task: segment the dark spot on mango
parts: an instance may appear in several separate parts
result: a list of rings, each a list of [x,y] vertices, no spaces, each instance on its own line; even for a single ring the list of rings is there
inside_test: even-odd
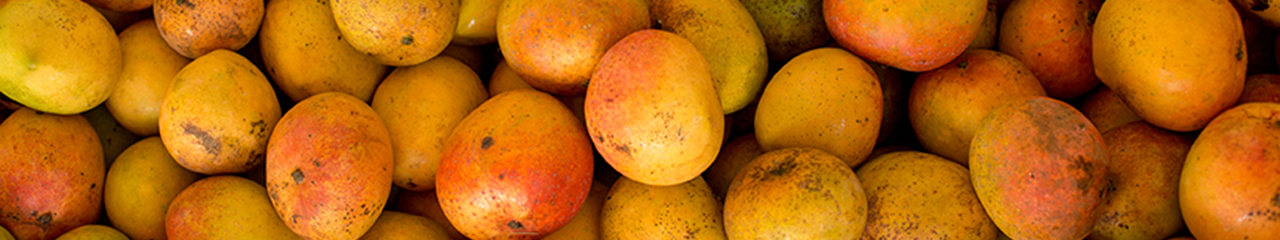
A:
[[[185,134],[191,135],[197,139],[204,148],[208,154],[213,155],[218,155],[221,149],[221,144],[204,130],[190,123],[184,123],[182,127]]]
[[[409,45],[413,43],[414,41],[414,40],[413,36],[409,35],[407,35],[401,39],[401,43],[404,45]]]
[[[416,183],[412,182],[412,179],[408,179],[410,180],[405,184],[407,185],[411,188],[416,188],[419,186]]]
[[[1236,55],[1235,55],[1238,61],[1244,59],[1245,55],[1244,48],[1243,50],[1244,46],[1245,45],[1241,44],[1237,46],[1237,51]]]
[[[773,168],[769,170],[769,173],[774,176],[782,176],[786,174],[796,166],[794,157],[789,157],[779,164]]]
[[[37,216],[36,221],[40,224],[42,228],[47,228],[50,224],[52,220],[52,214],[47,212]]]
[[[957,64],[957,66],[961,69],[967,69],[967,68],[969,64],[967,61],[965,61]]]
[[[96,187],[96,183],[95,183],[91,184],[90,190],[91,189],[97,188]]]
[[[505,174],[499,174],[498,177],[499,180],[504,180],[505,178]]]
[[[1276,193],[1276,194],[1272,196],[1274,197],[1270,199],[1270,203],[1275,207],[1280,208],[1280,193]]]
[[[1278,128],[1280,128],[1280,120],[1278,120],[1274,122],[1273,125]]]
[[[507,223],[507,226],[513,229],[522,229],[523,227],[523,226],[520,222],[513,220],[512,220]]]
[[[493,137],[487,136],[483,138],[481,142],[481,146],[482,150],[486,150],[491,147],[494,143]]]
[[[615,146],[615,150],[629,155],[631,154],[631,150],[628,145],[617,145],[619,146]]]
[[[1253,0],[1249,10],[1256,11],[1263,11],[1269,8],[1270,7],[1269,0]]]
[[[291,175],[295,182],[295,184],[299,184],[303,182],[305,178],[304,174],[302,173],[300,169],[294,169],[296,170],[291,173]]]
[[[194,8],[195,6],[194,4],[186,0],[175,0],[175,5],[190,8]]]

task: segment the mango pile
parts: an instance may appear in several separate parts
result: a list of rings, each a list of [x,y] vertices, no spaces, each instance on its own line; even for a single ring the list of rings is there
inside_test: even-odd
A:
[[[1266,0],[281,0],[0,0],[0,240],[104,239],[902,239],[1280,239],[1280,7]]]

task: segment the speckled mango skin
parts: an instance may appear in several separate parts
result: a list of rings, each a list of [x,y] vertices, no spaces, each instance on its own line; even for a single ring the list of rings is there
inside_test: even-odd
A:
[[[883,0],[874,1],[856,0],[828,0],[823,2],[823,14],[827,26],[836,42],[846,49],[868,60],[912,72],[924,72],[943,66],[957,57],[970,45],[977,36],[987,11],[988,0],[941,0],[907,1]]]
[[[1084,116],[1065,102],[1047,97],[1032,97],[1010,102],[992,111],[975,132],[969,153],[971,175],[974,188],[989,216],[1002,231],[1013,239],[1082,239],[1090,233],[1102,212],[1109,183],[1108,171],[1109,159],[1101,134]]]
[[[868,213],[866,194],[853,170],[833,155],[813,148],[786,148],[769,152],[758,157],[742,169],[731,185],[725,201],[724,211],[725,229],[730,239],[858,239],[864,234]]]
[[[52,239],[76,227],[98,221],[101,210],[106,166],[98,136],[86,119],[79,115],[60,115],[38,112],[29,108],[20,108],[0,124],[0,170],[0,218],[0,227],[6,228],[18,239]]]
[[[1179,186],[1179,201],[1183,217],[1191,233],[1198,239],[1280,239],[1280,179],[1276,178],[1276,173],[1280,171],[1280,127],[1280,103],[1246,103],[1225,111],[1209,123],[1192,145],[1182,170]]]
[[[952,62],[935,70],[920,74],[916,79],[909,93],[908,106],[909,120],[925,150],[959,163],[969,167],[968,151],[973,135],[985,116],[995,109],[1008,102],[1026,97],[1046,95],[1045,90],[1032,72],[1014,57],[1000,52],[989,50],[970,50],[961,55]]]
[[[292,231],[307,239],[354,239],[364,234],[379,217],[390,194],[392,181],[393,155],[390,138],[384,122],[371,107],[353,96],[338,92],[329,92],[313,96],[297,104],[282,119],[272,135],[267,154],[266,174],[267,190],[278,215]]]
[[[158,0],[153,3],[153,14],[162,36],[171,47],[180,54],[188,58],[195,59],[217,49],[222,49],[238,51],[250,42],[257,34],[265,15],[265,1],[259,0]]]
[[[483,103],[460,122],[446,141],[436,181],[436,189],[443,212],[456,229],[467,237],[475,239],[531,239],[540,238],[567,224],[579,211],[587,197],[592,181],[594,165],[590,141],[582,122],[564,105],[552,95],[532,89],[519,89],[502,93]]]
[[[529,0],[504,0],[498,12],[496,26],[497,40],[503,56],[511,68],[537,89],[560,96],[581,96],[586,92],[594,72],[605,53],[613,45],[629,34],[649,27],[651,23],[647,2],[642,0],[541,1]]]
[[[166,235],[171,239],[241,239],[264,240],[299,240],[303,239],[290,230],[274,211],[265,188],[252,180],[232,175],[220,175],[199,180],[193,183],[175,197],[166,212],[165,227]]]
[[[733,113],[743,108],[756,99],[763,87],[768,71],[768,57],[764,39],[756,23],[745,7],[740,2],[733,0],[682,1],[678,0],[654,0],[650,5],[650,12],[654,20],[662,24],[662,29],[679,35],[690,41],[709,61],[714,82],[725,114]]]
[[[756,137],[761,147],[766,151],[792,147],[810,147],[819,149],[838,157],[851,167],[856,166],[866,160],[877,140],[884,110],[883,91],[873,69],[860,58],[847,51],[837,48],[820,48],[800,54],[784,65],[768,84],[760,98],[756,111],[755,120]]]
[[[1193,140],[1189,136],[1171,132],[1151,125],[1142,120],[1124,125],[1103,133],[1111,161],[1107,168],[1112,180],[1109,188],[1108,199],[1089,239],[1164,239],[1175,235],[1185,227],[1179,204],[1178,184],[1182,173],[1182,168]]]
[[[333,16],[342,35],[357,51],[373,56],[378,63],[394,66],[409,66],[424,62],[438,55],[447,47],[454,36],[459,14],[459,0],[332,0],[329,4],[333,12]]]
[[[373,98],[371,105],[384,121],[390,133],[396,166],[393,171],[393,182],[399,187],[413,191],[423,191],[435,188],[439,166],[447,138],[462,120],[489,97],[481,80],[467,65],[451,57],[441,56],[417,65],[398,68],[384,79]]]
[[[621,40],[603,57],[587,91],[584,107],[587,128],[598,151],[613,168],[628,178],[645,184],[667,186],[683,183],[695,178],[709,167],[715,159],[724,140],[724,115],[715,90],[708,63],[692,43],[675,34],[660,30],[641,30]]]
[[[219,49],[194,60],[177,73],[162,103],[158,119],[160,136],[169,152],[180,165],[192,171],[208,175],[246,172],[263,164],[267,150],[268,139],[281,115],[281,110],[274,91],[270,83],[258,68],[238,53]]]
[[[1102,0],[1054,0],[1052,1],[1016,1],[1010,4],[1000,25],[999,50],[1018,59],[1028,67],[1042,84],[1049,96],[1061,99],[1074,98],[1092,89],[1100,82],[1094,73],[1093,56],[1091,52],[1093,19],[1101,7]]]
[[[1236,104],[1243,88],[1249,58],[1241,19],[1229,1],[1208,1],[1119,0],[1104,2],[1095,22],[1092,43],[1094,70],[1100,80],[1120,95],[1136,114],[1153,125],[1174,131],[1187,132],[1201,129],[1222,111]]]
[[[669,186],[658,186],[648,185],[623,177],[616,181],[606,197],[601,213],[601,238],[607,240],[644,239],[727,239],[721,215],[721,207],[710,187],[700,176],[680,184]]]
[[[973,188],[969,170],[954,162],[932,154],[913,151],[899,151],[886,154],[869,161],[857,169],[856,173],[866,191],[868,213],[867,227],[862,239],[996,239],[998,229],[986,213]]]
[[[269,2],[266,7],[267,14],[262,24],[259,39],[265,72],[272,76],[272,81],[293,101],[299,101],[316,94],[332,91],[339,91],[347,93],[367,102],[371,99],[380,83],[391,69],[387,66],[375,62],[374,58],[358,51],[344,39],[335,22],[328,0],[282,0]]]

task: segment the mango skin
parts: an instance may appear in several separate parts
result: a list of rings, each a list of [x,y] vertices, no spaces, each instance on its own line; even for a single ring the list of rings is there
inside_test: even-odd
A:
[[[650,6],[650,12],[654,19],[662,24],[663,30],[670,31],[690,41],[709,61],[714,82],[725,114],[736,112],[754,101],[764,87],[764,83],[768,70],[768,58],[765,41],[753,19],[743,4],[735,0],[694,1],[678,0],[654,0]],[[731,41],[735,44],[724,44]]]
[[[953,60],[963,52],[977,36],[987,12],[988,0],[935,0],[913,1],[878,0],[874,1],[854,0],[828,0],[823,2],[823,15],[834,39],[843,47],[868,60],[912,72],[923,72],[938,68]]]
[[[512,239],[527,239],[540,238],[564,226],[577,214],[584,203],[590,189],[594,167],[590,142],[583,124],[568,108],[549,94],[527,88],[505,92],[486,101],[460,122],[446,141],[437,177],[436,189],[442,210],[456,229],[467,237],[477,239],[505,238]]]
[[[0,55],[0,92],[16,102],[43,112],[59,114],[75,114],[87,111],[105,101],[114,89],[122,70],[122,52],[119,40],[108,21],[90,6],[80,1],[60,0],[14,0],[0,3],[0,29]]]
[[[106,166],[98,136],[86,119],[79,115],[58,115],[38,112],[30,108],[20,108],[0,124],[0,170],[0,203],[0,226],[9,230],[17,239],[52,239],[76,227],[98,221],[101,210]]]
[[[391,192],[393,159],[390,137],[384,122],[371,107],[353,96],[339,92],[327,92],[310,97],[292,108],[280,121],[268,145],[266,171],[267,190],[278,215],[290,229],[304,238],[319,239],[354,239],[364,234],[378,219]]]
[[[683,183],[695,178],[709,167],[716,158],[724,137],[724,115],[714,88],[708,63],[692,43],[675,34],[659,30],[642,30],[627,36],[606,53],[588,88],[584,106],[587,128],[597,149],[609,164],[629,179],[650,185],[667,186]]]
[[[1145,0],[1118,0],[1104,2],[1093,27],[1092,52],[1095,73],[1101,81],[1121,96],[1137,115],[1156,126],[1178,132],[1187,132],[1201,129],[1222,111],[1236,104],[1244,85],[1249,58],[1241,19],[1229,1]]]
[[[1082,239],[1091,233],[1102,212],[1102,207],[1107,200],[1109,155],[1100,132],[1079,112],[1065,102],[1044,96],[1012,101],[992,111],[975,132],[969,152],[970,168],[974,187],[989,216],[1002,231],[1013,239]]]
[[[837,156],[852,168],[864,162],[876,143],[884,113],[884,92],[874,71],[865,61],[847,51],[837,48],[819,48],[801,54],[783,66],[766,87],[757,106],[754,122],[757,140],[761,147],[767,151],[793,147],[807,147],[816,148]]]
[[[631,33],[648,27],[651,23],[647,2],[640,0],[541,1],[531,0],[503,0],[497,16],[497,40],[503,56],[511,68],[537,89],[561,96],[580,96],[585,93],[594,72],[606,51],[619,40]]]
[[[267,240],[298,240],[303,239],[288,229],[284,222],[275,214],[265,188],[252,180],[232,175],[221,175],[205,178],[193,183],[175,197],[166,212],[165,227],[166,235],[171,239],[244,239]]]
[[[1280,168],[1280,135],[1280,103],[1246,103],[1224,111],[1206,126],[1191,146],[1181,173],[1179,185],[1179,206],[1189,231],[1199,239],[1280,239],[1280,179],[1275,177]]]

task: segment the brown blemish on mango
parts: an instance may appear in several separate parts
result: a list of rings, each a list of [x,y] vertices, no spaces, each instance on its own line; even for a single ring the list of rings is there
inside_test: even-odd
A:
[[[190,123],[186,123],[182,126],[185,134],[190,135],[198,139],[200,143],[208,154],[213,155],[217,155],[220,153],[222,145],[207,132],[204,130]]]

